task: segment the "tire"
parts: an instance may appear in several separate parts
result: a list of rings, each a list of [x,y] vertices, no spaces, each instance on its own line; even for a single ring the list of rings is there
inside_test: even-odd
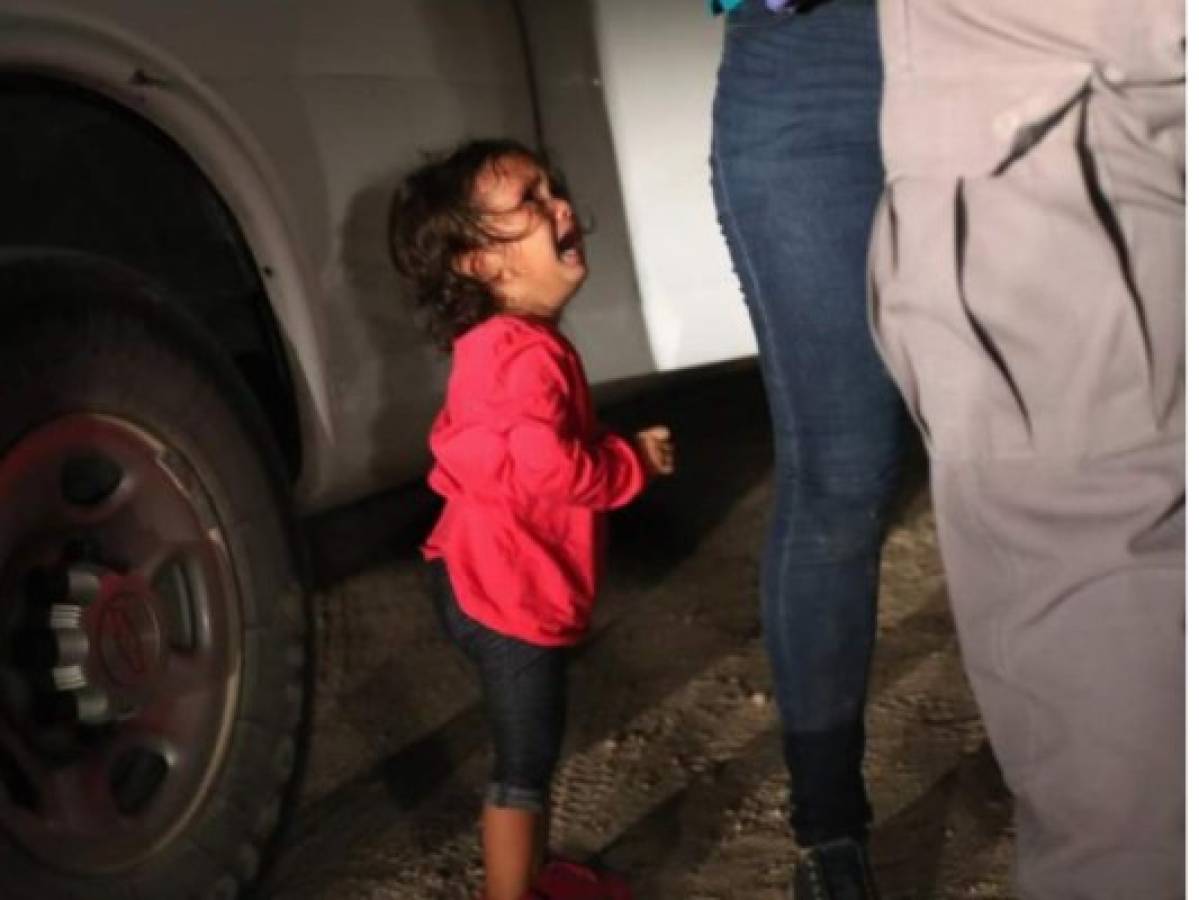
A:
[[[257,409],[226,359],[188,320],[160,301],[134,277],[51,263],[0,277],[0,721],[0,895],[34,900],[233,898],[251,885],[294,788],[307,702],[308,608],[298,569],[294,522],[278,459]]]

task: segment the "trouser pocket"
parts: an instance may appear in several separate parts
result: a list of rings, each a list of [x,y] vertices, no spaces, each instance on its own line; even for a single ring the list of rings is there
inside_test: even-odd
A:
[[[1030,146],[989,175],[954,179],[908,177],[891,181],[877,218],[872,256],[872,323],[878,344],[934,454],[951,459],[1044,457],[1073,458],[1108,455],[1181,430],[1183,385],[1183,226],[1181,173],[1171,154],[1137,138],[1148,120],[1137,112],[1136,97],[1095,85],[1030,140]]]

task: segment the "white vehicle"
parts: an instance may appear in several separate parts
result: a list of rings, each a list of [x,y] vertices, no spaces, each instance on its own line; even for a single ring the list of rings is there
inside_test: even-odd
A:
[[[397,177],[431,151],[473,136],[508,136],[548,147],[597,227],[588,244],[592,275],[565,322],[597,382],[751,355],[754,343],[710,205],[707,174],[708,114],[720,33],[699,0],[555,0],[275,0],[0,0],[0,896],[32,899],[234,897],[255,879],[262,851],[285,810],[306,703],[309,631],[295,524],[299,518],[419,477],[426,467],[425,433],[441,393],[446,364],[417,329],[387,257],[386,216]]]

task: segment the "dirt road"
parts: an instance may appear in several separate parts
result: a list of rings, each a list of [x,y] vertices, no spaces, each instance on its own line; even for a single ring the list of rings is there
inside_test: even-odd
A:
[[[757,555],[769,510],[771,472],[768,422],[760,385],[752,368],[675,381],[609,408],[609,419],[620,426],[671,423],[680,446],[680,474],[614,519],[610,573],[592,637],[581,649],[573,672],[569,734],[555,791],[553,843],[568,854],[595,859],[628,874],[639,900],[782,900],[795,855],[785,821],[786,782],[780,756],[780,736],[756,611]],[[315,728],[302,804],[267,887],[277,898],[459,900],[474,897],[479,873],[474,818],[488,760],[482,713],[470,670],[437,632],[411,542],[396,540],[387,522],[394,509],[377,503],[325,530],[356,553],[383,534],[387,548],[368,569],[334,581],[318,596],[319,636]],[[905,505],[887,543],[869,716],[868,776],[877,818],[873,849],[885,898],[1007,898],[1011,855],[1010,808],[960,666],[925,494],[918,490]]]

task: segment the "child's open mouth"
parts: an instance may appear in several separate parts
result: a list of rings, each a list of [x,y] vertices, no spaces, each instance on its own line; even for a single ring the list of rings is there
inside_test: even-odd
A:
[[[573,227],[557,239],[556,248],[559,259],[564,262],[575,265],[582,263],[583,259],[582,236],[580,231]]]

